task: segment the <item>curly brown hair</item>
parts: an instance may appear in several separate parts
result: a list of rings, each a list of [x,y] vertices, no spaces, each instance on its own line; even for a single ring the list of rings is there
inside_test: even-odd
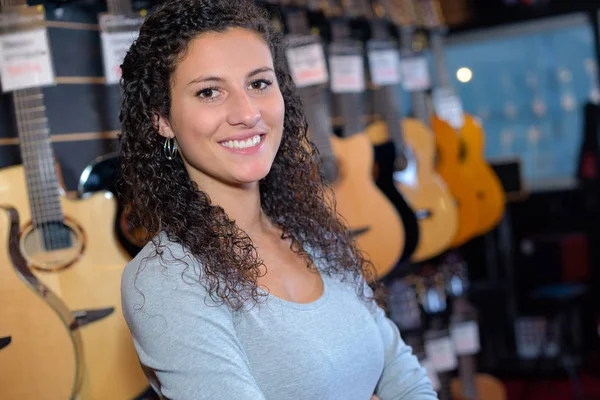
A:
[[[134,227],[142,228],[148,232],[147,240],[154,239],[159,232],[165,232],[169,240],[181,243],[203,266],[203,281],[212,297],[238,309],[251,297],[256,302],[262,294],[258,290],[257,280],[262,263],[250,237],[229,218],[223,208],[212,203],[208,195],[189,178],[180,156],[168,161],[163,152],[164,140],[153,121],[155,115],[170,115],[171,78],[179,60],[192,39],[205,32],[222,32],[234,27],[247,29],[260,35],[271,49],[277,79],[285,102],[284,131],[280,147],[268,175],[259,182],[262,209],[274,225],[283,230],[282,238],[291,240],[291,249],[305,259],[308,268],[314,269],[313,262],[320,266],[320,271],[354,281],[360,296],[366,296],[360,277],[364,276],[368,282],[375,282],[375,269],[357,248],[350,232],[335,211],[335,202],[332,191],[326,184],[318,163],[318,152],[307,136],[307,125],[302,106],[287,68],[283,36],[273,29],[266,11],[247,0],[169,0],[160,5],[148,16],[122,64],[123,101],[120,117],[122,125],[120,136],[121,156],[120,193],[131,208],[130,221]],[[305,250],[310,248],[310,257]]]

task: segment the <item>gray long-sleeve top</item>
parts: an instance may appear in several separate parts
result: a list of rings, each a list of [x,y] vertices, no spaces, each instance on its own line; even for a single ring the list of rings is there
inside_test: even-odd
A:
[[[314,302],[304,304],[289,302],[271,295],[263,302],[235,311],[212,300],[198,278],[203,268],[178,244],[168,242],[165,235],[161,235],[163,243],[167,241],[159,257],[152,257],[157,250],[151,241],[126,267],[122,279],[122,301],[124,315],[132,334],[135,346],[145,372],[153,388],[169,400],[368,400],[374,392],[383,400],[432,400],[438,399],[425,372],[402,339],[396,326],[375,303],[360,300],[353,285],[321,272],[325,289],[323,295]]]

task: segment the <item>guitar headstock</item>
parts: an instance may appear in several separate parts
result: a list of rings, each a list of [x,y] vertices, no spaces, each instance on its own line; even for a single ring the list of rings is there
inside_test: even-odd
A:
[[[368,0],[344,0],[342,3],[345,16],[351,18],[363,18],[370,19],[374,17],[374,13],[370,3]]]
[[[458,297],[466,295],[469,286],[468,269],[467,263],[460,257],[456,254],[450,252],[445,258],[441,266],[444,278],[447,294],[452,297]]]
[[[415,288],[415,277],[408,276],[401,279],[396,279],[389,284],[388,291],[388,299],[387,303],[390,314],[390,319],[396,323],[400,330],[409,330],[420,329],[422,324],[421,317],[421,311]]]
[[[431,31],[438,30],[444,30],[446,26],[441,7],[439,0],[414,0],[415,5],[416,9],[420,22],[424,28]]]
[[[431,315],[440,313],[445,311],[447,307],[447,299],[445,289],[443,274],[431,265],[424,266],[416,280],[416,290],[421,304],[426,313]]]

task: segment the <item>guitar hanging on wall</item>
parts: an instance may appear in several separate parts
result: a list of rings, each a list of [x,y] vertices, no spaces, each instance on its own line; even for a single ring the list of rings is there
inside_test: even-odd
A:
[[[372,180],[372,148],[367,137],[358,130],[352,131],[353,135],[340,139],[331,134],[329,104],[326,99],[323,85],[329,82],[324,56],[323,46],[319,37],[311,35],[305,8],[286,11],[286,22],[290,44],[288,55],[288,63],[304,105],[311,140],[317,147],[323,163],[323,174],[331,186],[335,195],[337,212],[347,221],[349,228],[353,231],[358,246],[373,262],[379,278],[384,277],[395,267],[403,249],[404,233],[401,220],[392,204],[380,191]],[[310,77],[309,81],[302,81],[302,76]],[[310,57],[311,63],[303,62],[303,60]],[[356,55],[362,63],[362,53]],[[327,8],[326,12],[331,12],[332,8]],[[316,70],[313,65],[321,65]],[[303,1],[304,6],[309,5]]]
[[[123,268],[130,259],[119,245],[108,222],[114,218],[116,205],[113,196],[106,192],[97,193],[84,200],[73,200],[67,197],[61,185],[54,158],[42,92],[39,87],[16,90],[13,95],[22,164],[0,170],[0,197],[4,203],[16,209],[23,222],[19,238],[19,252],[36,278],[63,302],[75,318],[82,339],[85,367],[80,398],[133,398],[145,391],[148,383],[139,364],[129,331],[121,311],[120,283]],[[24,5],[23,1],[8,1],[8,5]]]

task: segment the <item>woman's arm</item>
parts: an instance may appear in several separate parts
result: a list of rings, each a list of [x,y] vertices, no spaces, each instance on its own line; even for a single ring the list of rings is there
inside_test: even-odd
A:
[[[178,400],[222,399],[229,400],[265,399],[250,370],[247,357],[236,335],[229,309],[212,301],[194,274],[198,273],[199,267],[191,262],[188,256],[182,261],[171,261],[161,266],[158,258],[142,262],[140,270],[133,260],[125,270],[122,282],[122,295],[123,311],[133,337],[136,350],[144,369],[158,391],[167,399]],[[189,268],[185,264],[188,260]]]
[[[373,301],[369,305],[374,318],[380,330],[385,349],[385,360],[384,369],[375,393],[382,400],[435,400],[439,398],[433,388],[426,371],[419,363],[417,358],[413,354],[411,348],[405,344],[395,323],[385,316],[384,311]],[[366,291],[371,294],[371,290],[367,286]]]

